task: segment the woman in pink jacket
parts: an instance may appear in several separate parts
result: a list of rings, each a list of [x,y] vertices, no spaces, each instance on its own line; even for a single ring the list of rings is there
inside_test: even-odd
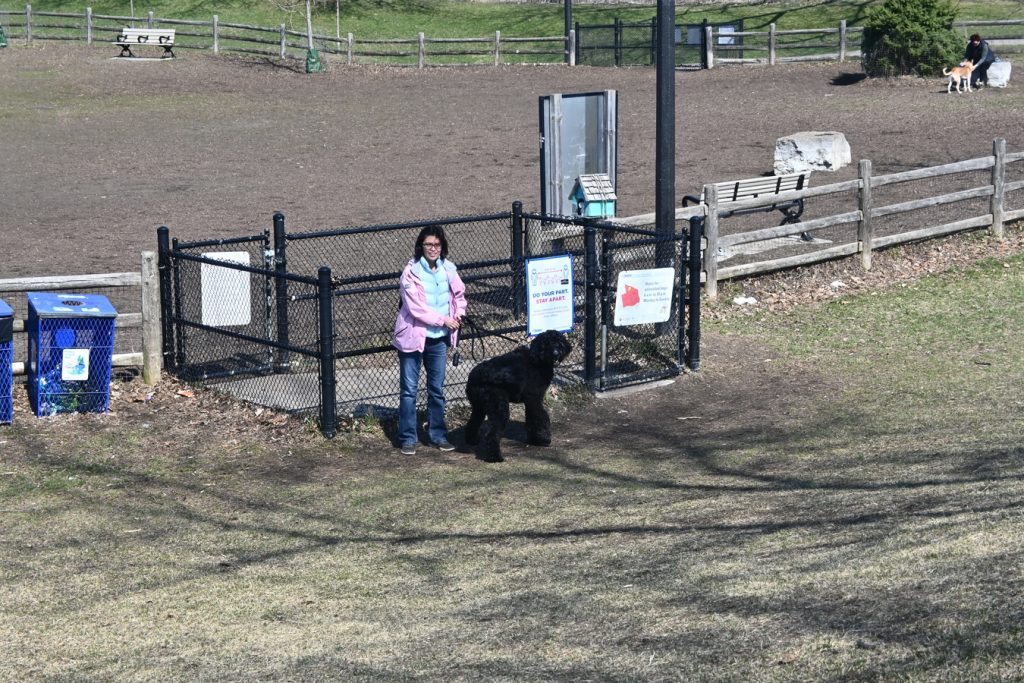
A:
[[[449,442],[444,418],[445,404],[443,392],[448,348],[456,343],[462,316],[466,310],[465,287],[454,264],[448,261],[448,244],[442,226],[427,226],[421,230],[415,245],[414,256],[403,269],[399,282],[401,303],[394,329],[394,345],[398,351],[400,364],[400,397],[398,439],[403,455],[415,455],[418,440],[416,413],[416,403],[421,365],[425,369],[427,396],[427,442],[443,451],[453,450],[454,446]]]

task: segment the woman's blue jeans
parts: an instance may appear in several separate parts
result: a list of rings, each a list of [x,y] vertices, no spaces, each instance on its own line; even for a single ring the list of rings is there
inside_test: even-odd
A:
[[[427,396],[427,437],[430,443],[436,444],[447,441],[447,431],[444,418],[445,403],[443,390],[444,386],[448,347],[446,338],[433,339],[428,337],[423,352],[399,352],[400,368],[400,398],[398,436],[399,446],[414,444],[418,442],[416,411],[419,375],[421,366],[425,369]]]

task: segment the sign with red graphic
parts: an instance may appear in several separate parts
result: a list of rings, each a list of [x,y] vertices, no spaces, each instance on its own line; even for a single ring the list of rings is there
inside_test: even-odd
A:
[[[620,272],[617,283],[614,326],[623,326],[666,322],[670,317],[674,284],[674,269],[670,267]]]

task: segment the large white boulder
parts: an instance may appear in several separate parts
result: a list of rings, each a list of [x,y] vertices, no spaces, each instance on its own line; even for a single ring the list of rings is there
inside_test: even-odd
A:
[[[835,171],[851,164],[851,152],[849,144],[841,132],[807,131],[780,138],[776,141],[774,168],[776,175],[816,171]]]
[[[1012,67],[1011,62],[1001,60],[991,64],[987,72],[988,86],[1004,88],[1009,84]]]

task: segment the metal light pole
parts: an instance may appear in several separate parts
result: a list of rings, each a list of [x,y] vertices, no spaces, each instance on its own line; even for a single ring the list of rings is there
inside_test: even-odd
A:
[[[658,0],[657,10],[656,75],[656,148],[655,170],[656,178],[655,199],[656,233],[667,240],[657,245],[656,261],[659,268],[673,265],[675,250],[668,238],[675,233],[675,9],[674,0]]]

